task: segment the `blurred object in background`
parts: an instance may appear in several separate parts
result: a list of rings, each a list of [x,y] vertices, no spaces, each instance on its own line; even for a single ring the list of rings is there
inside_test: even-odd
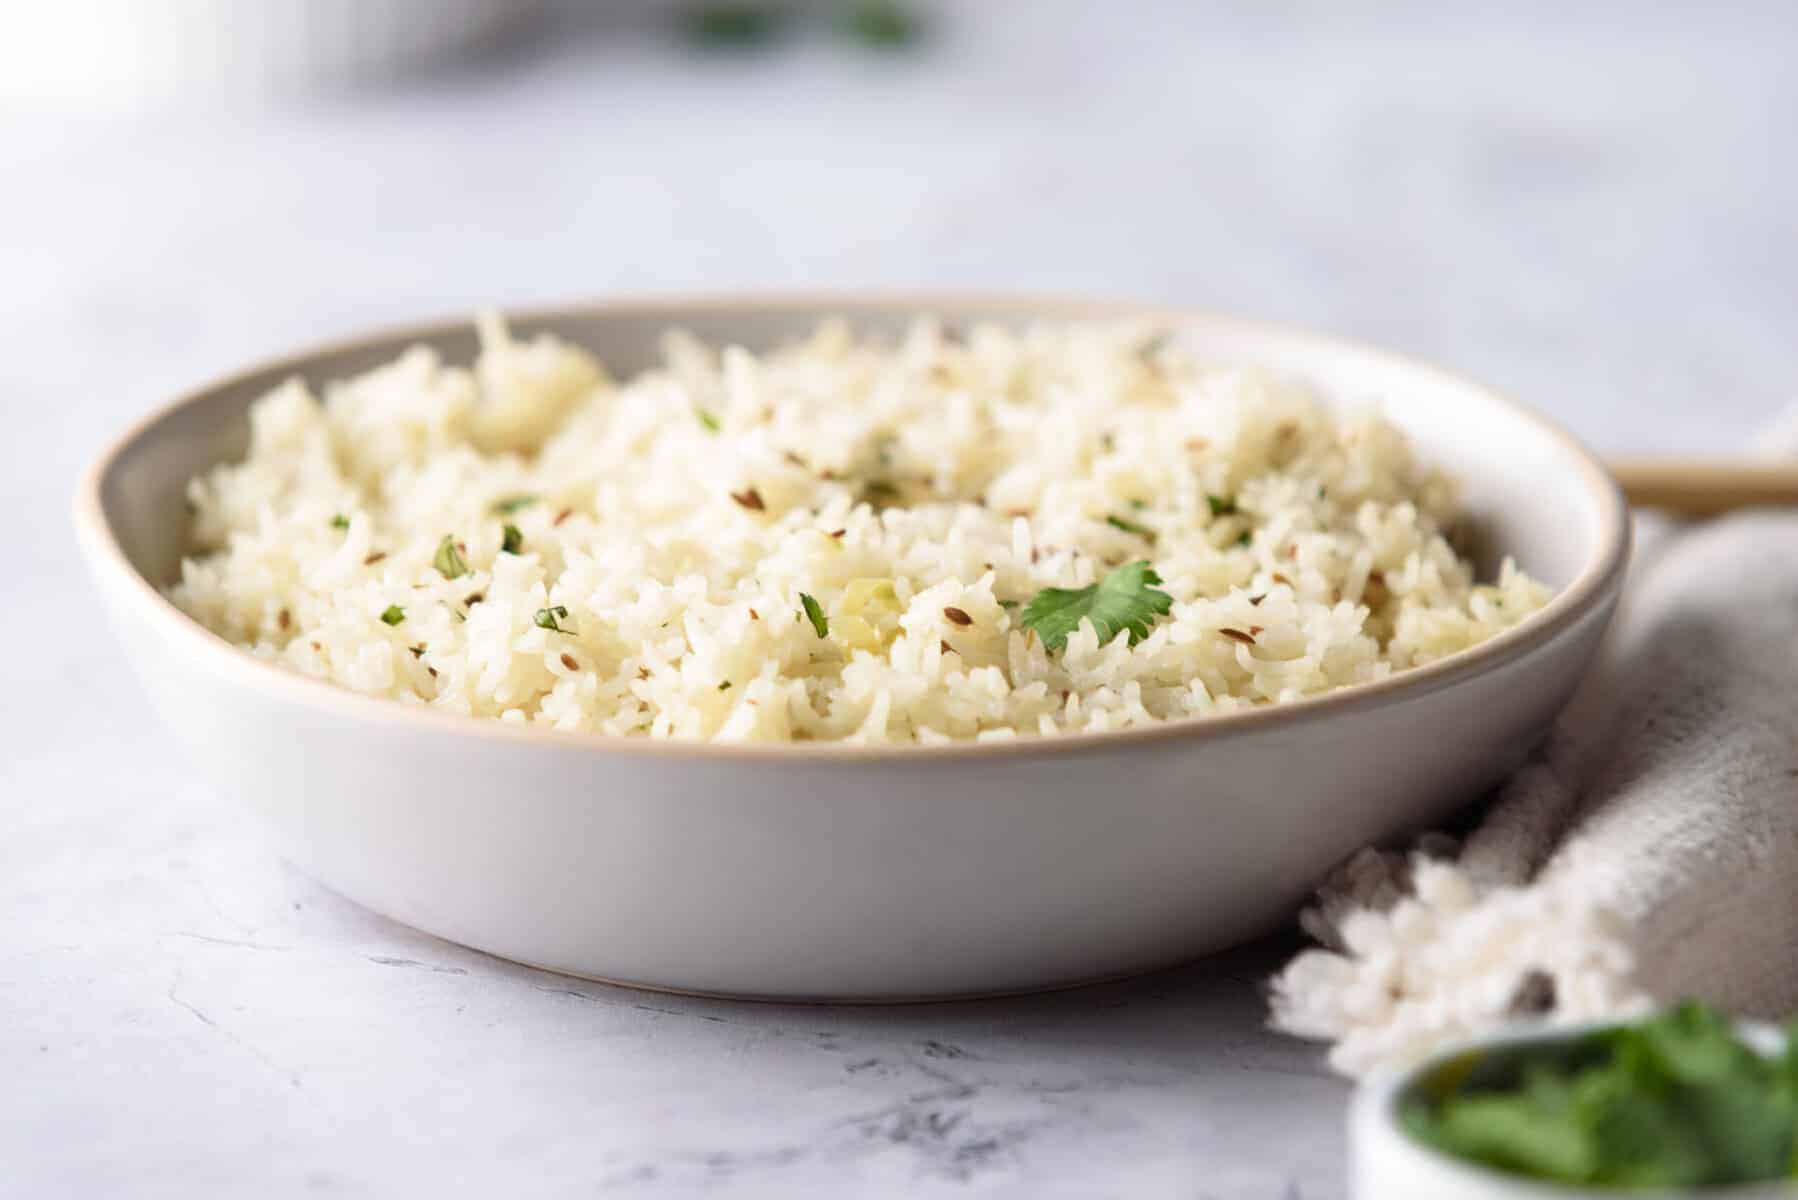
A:
[[[323,82],[349,82],[441,59],[510,33],[542,10],[542,0],[54,0],[8,6],[9,33],[0,42],[0,102],[32,101],[86,107],[119,107],[183,95],[247,95],[298,90]]]
[[[792,37],[820,33],[876,51],[912,45],[927,28],[921,13],[910,0],[58,0],[11,6],[9,35],[0,42],[0,105],[30,104],[63,109],[125,109],[188,98],[248,99],[382,80],[500,42],[526,29],[561,23],[651,27],[711,53],[765,47]]]
[[[917,10],[904,0],[842,0],[829,4],[782,2],[778,0],[693,0],[678,11],[683,33],[698,46],[719,49],[759,46],[808,25],[826,27],[859,44],[879,49],[895,49],[917,41],[925,26]]]

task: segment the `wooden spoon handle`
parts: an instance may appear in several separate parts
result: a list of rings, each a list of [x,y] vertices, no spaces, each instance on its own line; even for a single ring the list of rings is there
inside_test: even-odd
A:
[[[1798,506],[1798,461],[1761,461],[1740,459],[1628,458],[1608,463],[1632,506],[1657,508],[1692,516],[1714,515],[1740,508],[1764,506]]]

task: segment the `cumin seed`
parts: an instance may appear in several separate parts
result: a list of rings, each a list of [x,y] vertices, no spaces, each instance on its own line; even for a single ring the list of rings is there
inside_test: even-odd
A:
[[[377,551],[366,556],[363,561],[363,565],[372,565],[381,561],[387,557],[387,552]]]
[[[960,608],[949,606],[943,610],[944,616],[954,624],[965,627],[973,624],[973,618]]]
[[[1222,628],[1218,632],[1236,642],[1248,645],[1256,645],[1255,639],[1251,634],[1231,628]]]
[[[762,497],[756,488],[751,487],[742,492],[731,492],[730,497],[741,506],[752,511],[764,511],[766,506]]]
[[[564,508],[558,512],[552,523],[553,526],[559,526],[565,522],[573,513],[572,508]]]
[[[570,670],[579,670],[579,664],[571,655],[564,653],[560,655],[560,660],[563,665]]]

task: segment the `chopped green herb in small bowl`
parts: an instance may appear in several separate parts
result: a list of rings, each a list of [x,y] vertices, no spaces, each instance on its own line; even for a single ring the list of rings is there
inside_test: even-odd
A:
[[[1393,1200],[1438,1196],[1519,1200],[1650,1194],[1758,1200],[1798,1198],[1798,1055],[1790,1038],[1769,1026],[1741,1025],[1698,1003],[1685,1003],[1637,1023],[1572,1029],[1525,1028],[1446,1053],[1405,1072],[1370,1081],[1358,1096],[1352,1121],[1355,1195]]]

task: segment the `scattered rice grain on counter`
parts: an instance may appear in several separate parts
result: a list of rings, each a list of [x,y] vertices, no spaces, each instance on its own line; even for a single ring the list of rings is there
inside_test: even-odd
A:
[[[1402,434],[1372,407],[1335,414],[1301,386],[1269,374],[1207,368],[1155,329],[1127,322],[973,329],[959,339],[924,319],[895,341],[861,337],[840,321],[763,357],[669,333],[661,366],[619,385],[587,353],[548,337],[519,340],[488,316],[473,369],[451,366],[423,347],[316,396],[293,380],[254,405],[249,457],[191,481],[195,546],[170,597],[207,627],[258,656],[359,692],[461,713],[572,730],[725,741],[921,742],[1107,730],[1288,700],[1377,679],[1476,645],[1543,606],[1550,592],[1507,561],[1494,585],[1479,585],[1443,535],[1456,514],[1450,482],[1413,462]],[[1057,636],[1023,626],[1058,605],[1070,631]]]

